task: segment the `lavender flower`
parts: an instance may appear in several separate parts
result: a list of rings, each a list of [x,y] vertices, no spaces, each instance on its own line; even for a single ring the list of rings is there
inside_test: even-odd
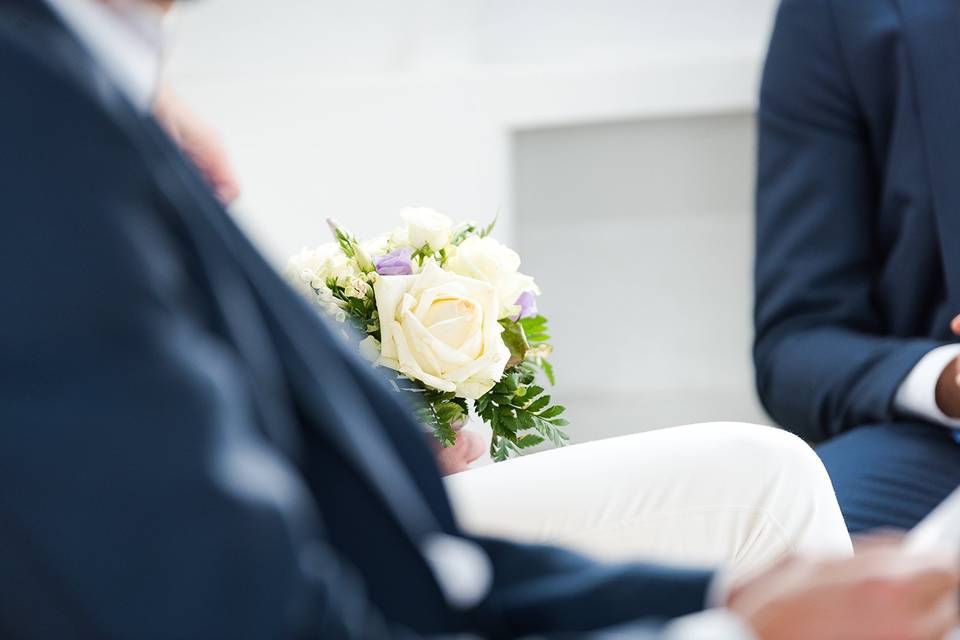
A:
[[[413,266],[411,258],[413,251],[409,248],[399,248],[386,255],[376,258],[375,263],[376,272],[380,275],[385,276],[413,275]]]
[[[520,307],[519,312],[514,316],[511,319],[515,321],[537,315],[538,311],[536,301],[536,297],[533,292],[527,291],[520,295],[514,304]]]

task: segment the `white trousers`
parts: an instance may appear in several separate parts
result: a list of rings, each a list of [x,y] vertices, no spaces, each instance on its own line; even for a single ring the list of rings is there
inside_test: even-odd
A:
[[[826,470],[808,445],[791,434],[771,428],[735,423],[710,423],[660,430],[547,451],[449,476],[446,481],[457,514],[466,531],[526,541],[566,546],[604,560],[644,560],[692,566],[728,567],[738,573],[756,570],[790,553],[824,556],[849,556],[853,550]]]

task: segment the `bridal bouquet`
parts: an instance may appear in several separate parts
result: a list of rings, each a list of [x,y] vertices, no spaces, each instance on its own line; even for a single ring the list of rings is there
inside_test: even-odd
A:
[[[449,218],[430,209],[407,209],[401,212],[402,225],[391,233],[363,243],[334,221],[329,221],[335,241],[300,253],[290,259],[286,274],[291,283],[331,319],[355,330],[343,333],[354,337],[359,353],[373,364],[398,372],[393,381],[396,391],[414,395],[418,418],[446,448],[455,445],[458,429],[474,414],[492,427],[491,455],[497,462],[546,441],[562,447],[568,440],[563,407],[555,404],[536,381],[541,373],[552,385],[554,381],[546,319],[537,312],[536,297],[541,294],[532,277],[519,273],[520,257],[490,236],[494,225],[483,228],[469,221],[456,226]]]

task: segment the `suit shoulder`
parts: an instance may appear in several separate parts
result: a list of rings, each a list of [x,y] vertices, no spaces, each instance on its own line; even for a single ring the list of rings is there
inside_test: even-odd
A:
[[[49,43],[48,29],[34,22],[28,17],[12,8],[0,8],[0,67],[3,71],[3,78],[9,81],[16,78],[51,71],[49,65],[43,64],[44,56],[44,45]]]
[[[78,111],[91,110],[96,102],[96,94],[84,89],[84,83],[95,88],[97,80],[90,62],[67,33],[57,25],[39,23],[12,10],[0,7],[0,77],[6,85],[0,96],[0,113],[6,115],[15,110],[26,111],[37,119],[68,107]]]
[[[842,38],[850,34],[872,32],[879,26],[889,26],[899,24],[899,16],[894,2],[890,0],[781,0],[777,14],[777,22],[795,23],[805,26],[817,25],[824,29],[824,34],[836,33]]]

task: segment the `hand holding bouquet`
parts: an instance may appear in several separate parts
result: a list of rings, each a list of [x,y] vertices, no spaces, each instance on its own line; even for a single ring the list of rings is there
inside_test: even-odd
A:
[[[392,233],[364,243],[331,220],[335,242],[302,252],[290,259],[286,277],[329,317],[356,330],[358,351],[373,364],[397,371],[394,388],[417,397],[418,417],[446,448],[455,444],[458,430],[473,413],[492,426],[491,456],[498,462],[547,440],[560,447],[568,441],[563,407],[554,404],[537,381],[540,372],[553,384],[546,319],[537,313],[536,298],[540,292],[532,277],[519,273],[520,257],[490,236],[493,225],[483,229],[469,221],[456,227],[448,217],[428,209],[406,209],[400,214],[404,224]]]

